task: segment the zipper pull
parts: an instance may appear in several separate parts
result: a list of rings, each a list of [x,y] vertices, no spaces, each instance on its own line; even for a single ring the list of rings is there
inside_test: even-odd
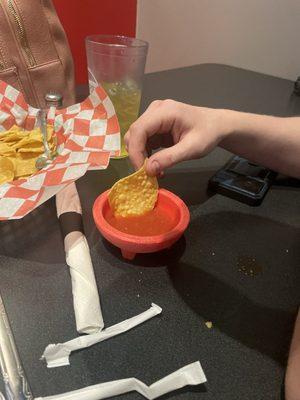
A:
[[[63,103],[63,97],[61,94],[57,93],[50,92],[45,95],[45,100],[47,108],[49,108],[52,106],[58,108],[62,107]]]

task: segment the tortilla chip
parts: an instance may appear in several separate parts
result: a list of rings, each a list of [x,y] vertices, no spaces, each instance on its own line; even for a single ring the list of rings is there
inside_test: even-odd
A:
[[[37,170],[35,165],[37,157],[35,156],[30,158],[24,159],[20,157],[19,156],[16,160],[15,174],[15,178],[17,178],[27,175],[25,176],[33,175]]]
[[[9,158],[1,157],[0,160],[0,184],[3,184],[12,181],[14,178],[14,165],[11,160],[7,159]]]
[[[32,175],[37,172],[35,164],[38,157],[45,151],[42,139],[42,135],[40,129],[35,129],[31,131],[26,131],[15,125],[9,130],[4,132],[0,132],[0,160],[5,159],[0,166],[0,184],[14,179],[18,179]],[[47,136],[50,149],[53,155],[56,154],[56,150],[57,140],[52,127],[48,124],[47,129]]]
[[[158,193],[158,183],[156,177],[149,177],[146,173],[144,165],[140,170],[131,175],[120,180],[113,185],[108,197],[110,206],[115,216],[122,216],[122,217],[143,215],[152,210],[156,204]]]
[[[0,157],[2,156],[4,157],[15,156],[16,154],[15,148],[14,150],[9,144],[0,142]]]
[[[31,143],[31,144],[24,146],[18,149],[18,153],[25,153],[27,152],[32,153],[36,153],[36,155],[42,154],[44,151],[44,147],[39,143]]]

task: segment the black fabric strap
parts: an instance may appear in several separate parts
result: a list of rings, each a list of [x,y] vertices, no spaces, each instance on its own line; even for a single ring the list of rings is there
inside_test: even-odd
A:
[[[82,218],[82,215],[76,212],[67,212],[62,214],[61,214],[59,218],[61,230],[64,239],[69,233],[76,231],[78,231],[84,233]]]

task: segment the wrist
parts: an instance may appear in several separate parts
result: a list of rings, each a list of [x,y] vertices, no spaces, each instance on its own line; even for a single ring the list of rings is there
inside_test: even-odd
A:
[[[287,118],[285,118],[274,116],[257,114],[230,110],[224,110],[226,113],[226,122],[227,132],[226,137],[239,136],[257,135],[266,134],[275,130],[278,131],[280,130],[284,132]]]
[[[241,118],[240,114],[242,113],[233,110],[225,109],[216,109],[217,118],[218,124],[218,130],[220,133],[220,141],[224,140],[231,136],[240,129],[238,125]]]

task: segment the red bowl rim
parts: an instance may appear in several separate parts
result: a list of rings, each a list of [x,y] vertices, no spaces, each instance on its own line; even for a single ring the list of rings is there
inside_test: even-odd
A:
[[[179,210],[180,214],[179,220],[172,230],[164,234],[149,236],[140,236],[128,234],[120,231],[115,228],[108,223],[104,217],[102,212],[96,214],[96,210],[102,210],[105,203],[108,199],[108,194],[111,190],[109,189],[97,197],[94,203],[93,208],[93,216],[95,223],[101,226],[99,230],[109,234],[118,239],[128,243],[141,244],[145,243],[145,244],[165,242],[176,237],[180,234],[181,235],[186,229],[189,223],[190,219],[190,215],[189,210],[185,203],[177,196],[173,193],[165,189],[159,189],[159,193],[171,199],[177,206]]]

